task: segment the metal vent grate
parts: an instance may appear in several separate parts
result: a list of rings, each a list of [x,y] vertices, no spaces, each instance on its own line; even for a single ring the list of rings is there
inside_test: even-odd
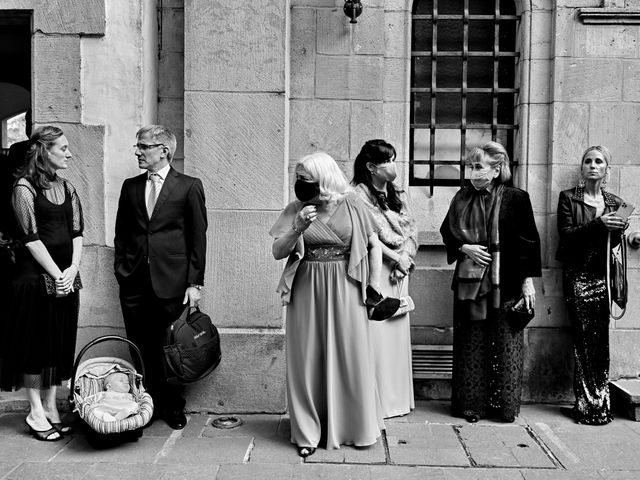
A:
[[[413,379],[452,379],[453,356],[452,345],[412,345]]]

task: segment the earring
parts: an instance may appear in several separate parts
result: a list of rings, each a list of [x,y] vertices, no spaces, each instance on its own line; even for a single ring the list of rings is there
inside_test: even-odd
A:
[[[602,190],[606,189],[607,183],[607,177],[606,175],[602,182],[601,187]]]
[[[585,185],[585,182],[584,177],[581,177],[578,183],[578,187],[582,189],[584,189]]]

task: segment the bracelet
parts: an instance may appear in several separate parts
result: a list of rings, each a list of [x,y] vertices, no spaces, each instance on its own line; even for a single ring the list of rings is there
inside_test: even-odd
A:
[[[294,220],[291,225],[292,230],[298,234],[299,235],[303,233],[303,230],[298,229],[295,224],[295,220]]]

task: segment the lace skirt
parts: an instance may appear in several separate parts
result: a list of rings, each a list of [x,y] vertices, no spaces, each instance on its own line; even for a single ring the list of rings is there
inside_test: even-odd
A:
[[[452,412],[454,416],[464,416],[467,411],[472,412],[482,418],[496,417],[506,421],[513,421],[520,413],[524,344],[522,330],[514,331],[507,321],[506,313],[503,309],[495,310],[490,308],[486,321],[470,321],[464,313],[469,309],[463,308],[460,301],[454,300],[453,376],[452,381]]]

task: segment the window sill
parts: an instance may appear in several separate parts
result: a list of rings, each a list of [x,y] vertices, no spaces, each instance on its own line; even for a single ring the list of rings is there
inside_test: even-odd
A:
[[[640,24],[640,9],[634,9],[614,7],[599,7],[597,8],[582,8],[578,9],[578,18],[585,24]]]

